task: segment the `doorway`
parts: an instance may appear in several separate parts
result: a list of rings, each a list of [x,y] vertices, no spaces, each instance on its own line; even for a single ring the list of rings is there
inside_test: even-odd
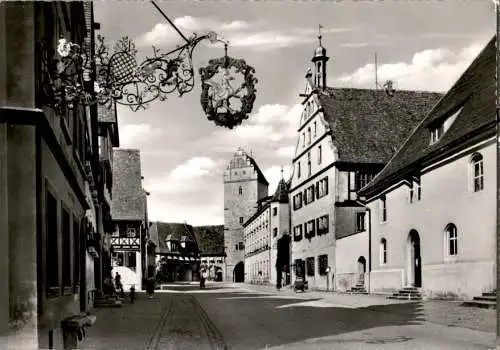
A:
[[[364,285],[365,280],[366,266],[366,259],[362,256],[361,255],[358,259],[358,283],[362,285]]]
[[[245,282],[244,281],[244,263],[240,261],[241,262],[237,263],[233,271],[233,281],[237,283]]]
[[[416,230],[411,230],[408,237],[408,266],[407,281],[410,286],[418,287],[422,286],[421,245],[419,234]]]

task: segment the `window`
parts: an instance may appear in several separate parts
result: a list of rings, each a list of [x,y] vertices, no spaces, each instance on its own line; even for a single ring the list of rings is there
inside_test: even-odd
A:
[[[242,195],[243,193],[242,187],[240,186],[238,191],[239,195]]]
[[[303,143],[303,147],[307,146],[306,145],[306,140],[305,133],[302,133]]]
[[[358,190],[362,188],[368,184],[373,178],[373,174],[369,174],[360,172],[357,172],[356,175],[356,189]]]
[[[293,228],[294,233],[294,241],[298,241],[302,240],[302,225],[298,225]]]
[[[300,162],[298,162],[297,167],[297,177],[300,178],[301,176],[301,167]]]
[[[277,216],[278,208],[273,208],[273,216]]]
[[[318,147],[318,164],[321,164],[322,162],[322,147],[320,144]]]
[[[244,223],[244,219],[245,218],[241,217],[239,219],[240,224],[243,224]]]
[[[455,225],[451,223],[447,225],[445,232],[446,232],[447,248],[447,255],[450,256],[456,256],[458,253],[458,240],[457,229]]]
[[[131,225],[128,225],[126,229],[126,236],[131,238],[135,238],[136,236],[137,231],[136,228]]]
[[[381,220],[382,222],[386,222],[387,218],[387,214],[386,199],[387,198],[383,197],[381,199],[380,197],[380,202],[381,216]]]
[[[473,189],[475,193],[484,189],[484,175],[483,158],[481,154],[477,153],[472,156],[471,161],[473,180]]]
[[[380,264],[383,265],[387,263],[387,242],[385,238],[382,238],[380,242]]]
[[[300,259],[296,259],[295,262],[295,272],[297,277],[304,277],[305,269],[305,261]]]
[[[315,121],[313,125],[314,125],[314,127],[313,136],[316,137],[317,135],[317,124]]]
[[[307,132],[308,137],[307,144],[309,145],[311,142],[311,129],[309,126]]]
[[[325,234],[328,233],[329,229],[329,217],[327,214],[316,219],[317,233],[319,235]]]
[[[238,248],[239,250],[243,250],[244,249],[244,245],[243,242],[239,242],[238,244]]]
[[[71,247],[70,216],[67,210],[63,208],[62,211],[61,221],[62,253],[62,273],[63,293],[66,294],[67,293],[66,288],[72,286],[71,273]]]
[[[305,236],[305,237],[309,239],[315,236],[315,220],[313,219],[304,224]]]
[[[314,276],[315,274],[315,261],[314,257],[308,257],[306,260],[307,277],[308,276]]]
[[[328,255],[324,254],[326,255],[322,255],[318,256],[318,269],[319,275],[325,275],[327,274],[328,260]]]
[[[278,229],[276,228],[274,228],[273,231],[273,237],[276,237],[278,233]]]
[[[51,193],[47,192],[46,199],[46,265],[47,289],[47,296],[57,296],[60,294],[59,283],[59,267],[58,236],[58,231],[57,202],[55,198]]]
[[[308,169],[308,175],[306,176],[310,177],[311,175],[311,170],[312,172],[311,165],[311,154],[312,153],[308,152],[308,159],[307,163]]]
[[[238,250],[238,244],[235,244],[235,250]]]
[[[414,197],[413,199],[414,195],[414,192],[413,187],[410,187],[409,190],[409,202],[410,204],[413,203]]]
[[[434,144],[435,143],[439,140],[443,133],[443,125],[438,125],[440,126],[436,126],[431,129],[431,137],[430,144]]]
[[[317,182],[316,187],[316,193],[317,191],[316,198],[318,199],[328,194],[328,177],[326,177],[321,180]]]
[[[359,212],[357,213],[356,214],[356,231],[359,232],[365,231],[365,213],[363,212]]]
[[[297,210],[301,208],[302,206],[302,192],[299,193],[293,197],[293,202],[294,210]]]
[[[416,184],[417,194],[417,200],[420,201],[421,199],[421,192],[422,194],[421,188],[421,184]]]
[[[314,194],[315,186],[313,185],[309,187],[304,191],[304,201],[306,205],[314,201],[315,197]]]

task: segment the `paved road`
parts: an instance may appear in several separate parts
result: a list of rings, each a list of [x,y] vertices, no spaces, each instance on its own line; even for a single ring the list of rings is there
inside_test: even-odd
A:
[[[157,293],[154,300],[141,300],[135,305],[124,305],[123,311],[130,307],[141,310],[146,322],[135,316],[127,317],[130,323],[124,334],[126,341],[122,341],[119,335],[122,327],[115,321],[113,326],[100,333],[107,340],[106,345],[96,337],[92,338],[92,333],[99,334],[98,329],[89,331],[89,340],[84,348],[129,349],[233,349],[237,350],[264,349],[424,349],[491,349],[494,341],[494,334],[460,327],[451,327],[427,322],[424,318],[424,308],[421,303],[389,302],[382,298],[370,297],[350,297],[322,298],[316,293],[299,294],[256,291],[245,288],[219,284],[209,284],[206,290],[201,291],[195,285],[169,285],[167,290]],[[101,320],[109,325],[114,321],[108,310],[99,310]],[[135,332],[133,326],[137,321],[141,324]]]

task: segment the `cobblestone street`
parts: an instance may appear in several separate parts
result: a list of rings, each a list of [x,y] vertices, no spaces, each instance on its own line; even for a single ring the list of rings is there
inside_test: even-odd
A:
[[[466,349],[490,349],[494,341],[494,311],[461,307],[449,302],[410,302],[388,300],[381,296],[365,295],[346,295],[317,292],[298,293],[285,289],[278,292],[270,286],[242,285],[219,283],[209,283],[206,290],[200,291],[197,285],[191,284],[167,285],[151,299],[141,292],[134,304],[126,303],[119,309],[95,309],[97,323],[87,331],[87,338],[83,344],[83,349],[201,349],[263,349],[267,348],[300,349]]]

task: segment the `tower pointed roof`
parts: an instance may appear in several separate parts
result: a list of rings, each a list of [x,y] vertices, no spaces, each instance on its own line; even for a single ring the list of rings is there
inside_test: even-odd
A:
[[[273,202],[285,203],[289,203],[288,190],[289,192],[289,184],[282,178],[279,183],[275,192],[272,199]]]

